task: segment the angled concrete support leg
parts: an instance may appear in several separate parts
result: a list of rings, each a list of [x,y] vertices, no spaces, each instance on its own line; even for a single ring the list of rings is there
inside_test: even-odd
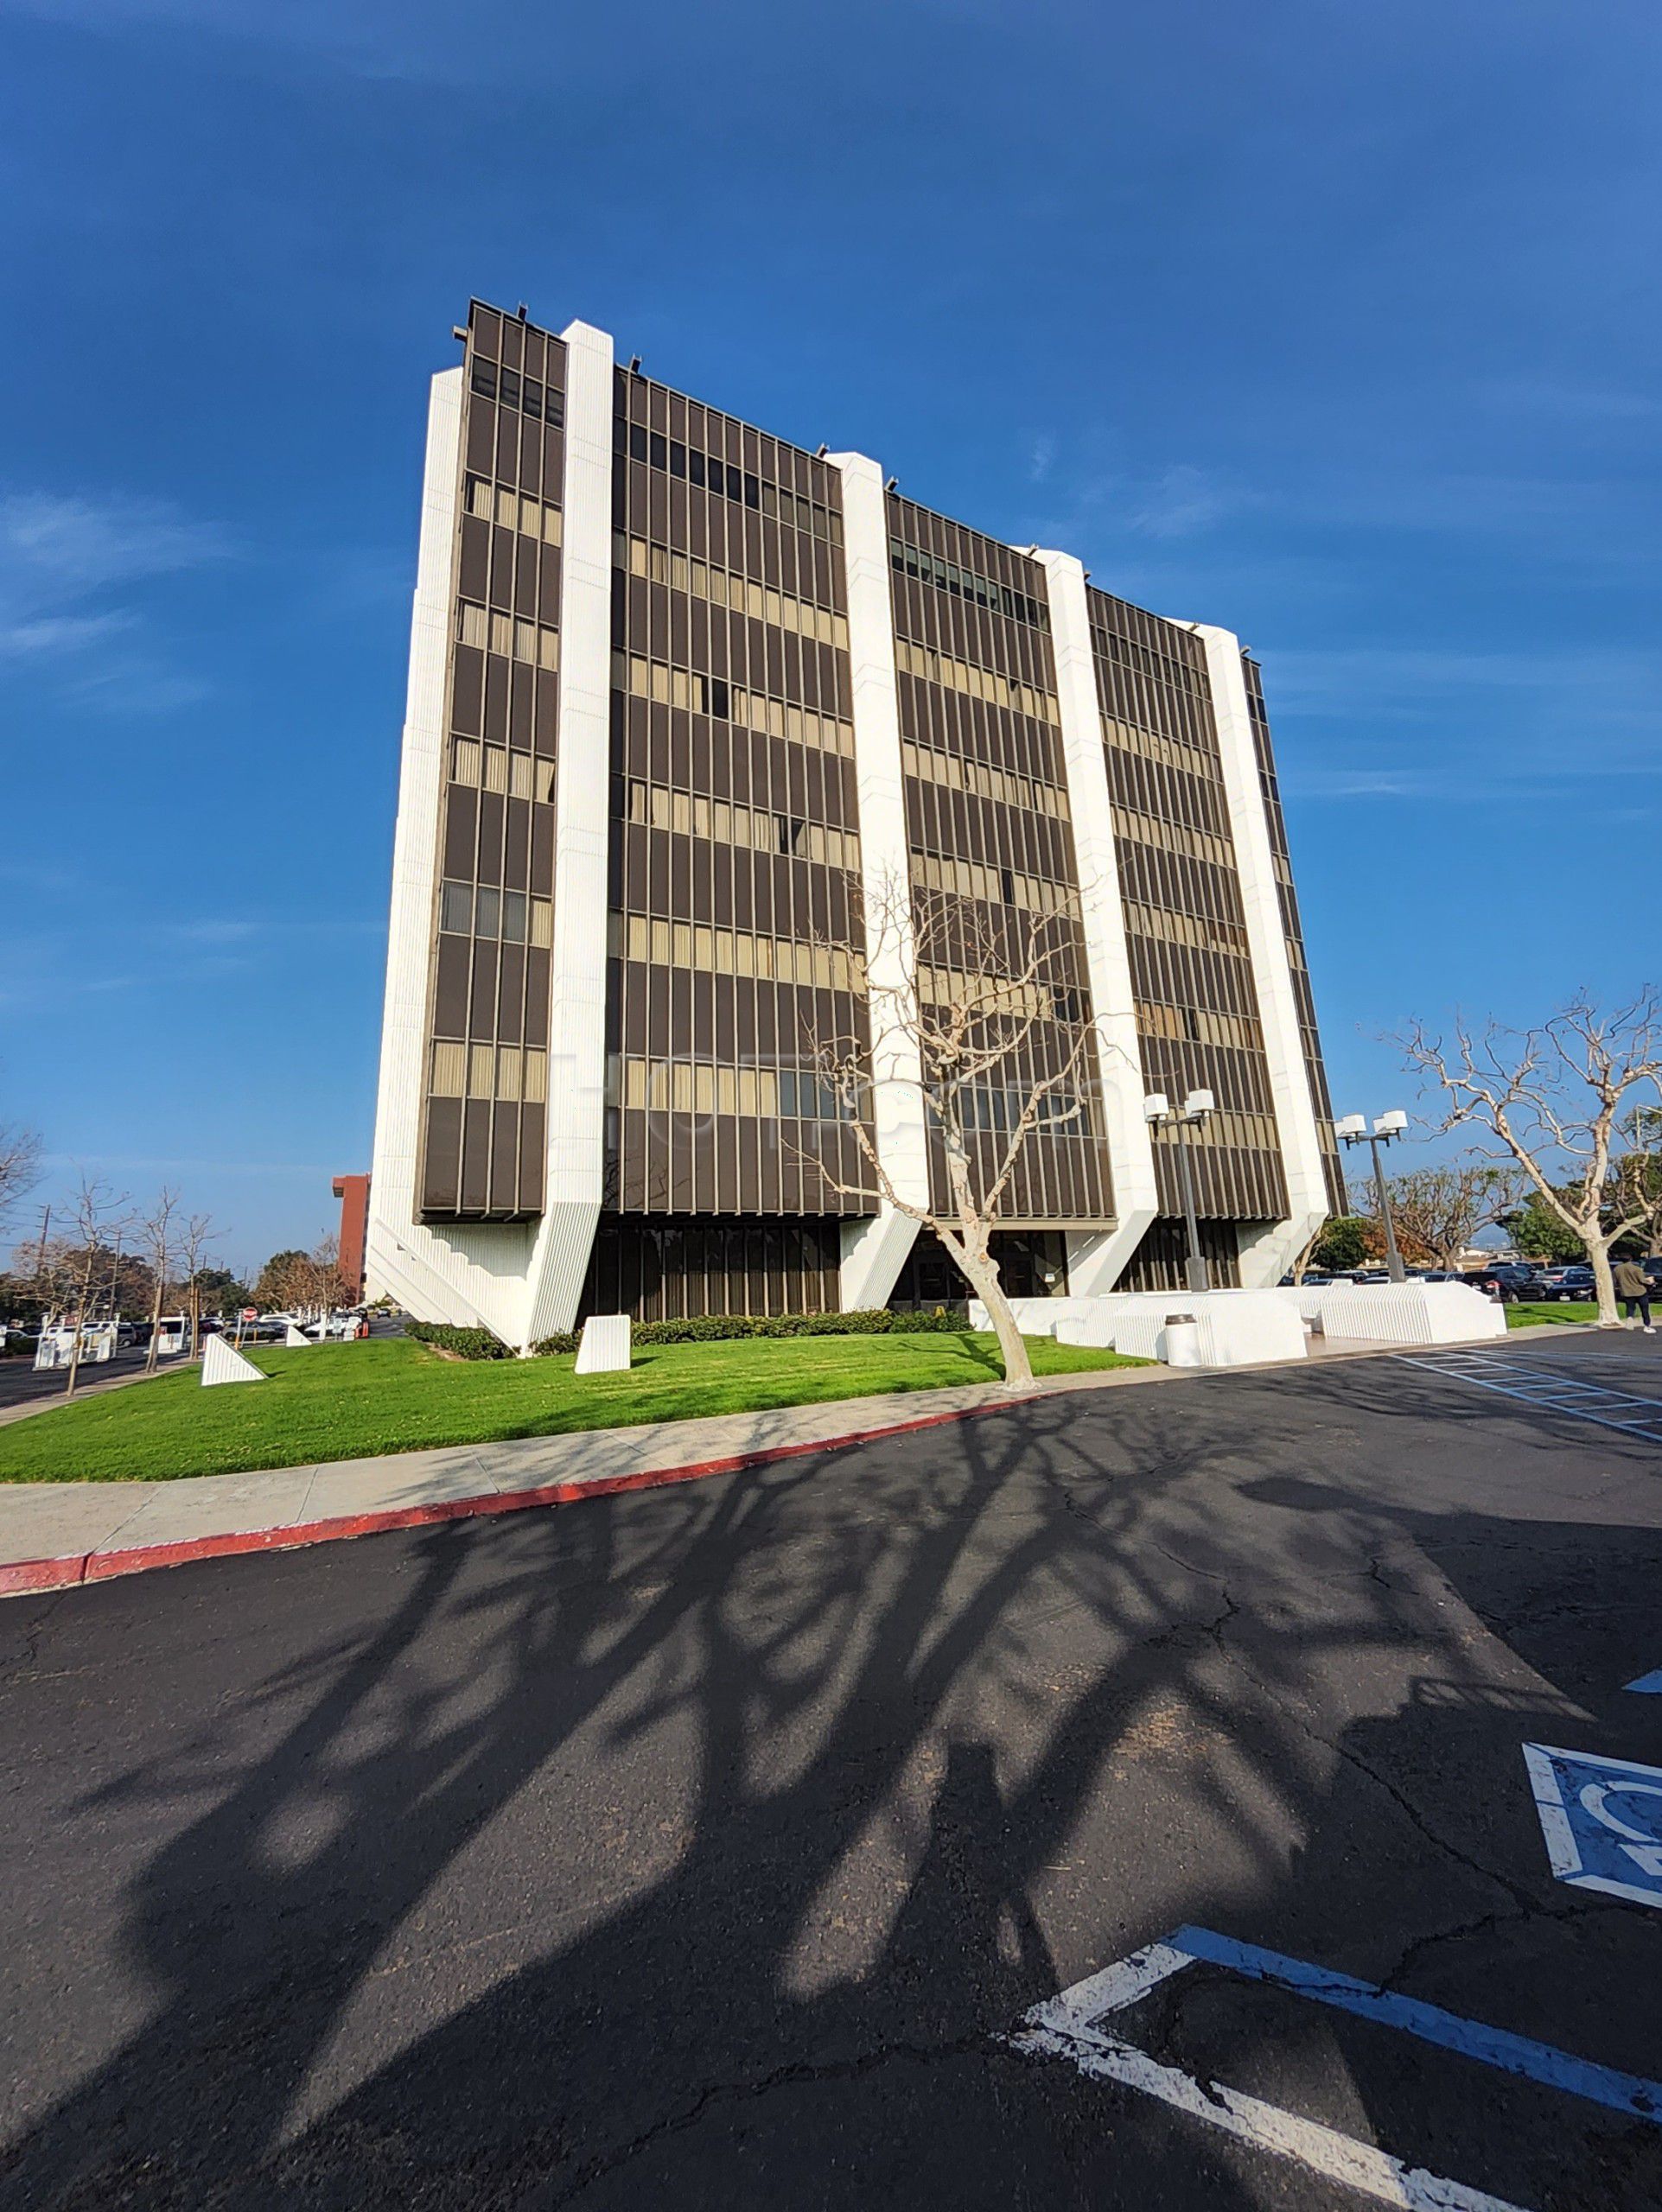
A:
[[[915,1241],[920,1225],[914,1217],[889,1206],[876,1215],[843,1223],[840,1298],[844,1312],[869,1310],[883,1306],[893,1294],[895,1285]]]

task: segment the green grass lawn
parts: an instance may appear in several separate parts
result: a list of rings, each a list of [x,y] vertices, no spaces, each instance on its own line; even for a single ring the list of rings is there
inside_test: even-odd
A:
[[[262,1347],[252,1355],[270,1382],[203,1390],[194,1368],[78,1401],[0,1428],[0,1482],[157,1479],[325,1462],[439,1446],[541,1435],[997,1381],[1003,1372],[990,1334],[965,1333],[767,1339],[637,1348],[630,1372],[577,1378],[571,1356],[459,1363],[409,1340],[389,1338],[294,1351]],[[1044,1338],[1028,1340],[1035,1373],[1041,1375],[1139,1364],[1108,1351],[1069,1348]]]
[[[1507,1308],[1507,1327],[1511,1330],[1538,1330],[1543,1323],[1558,1323],[1558,1327],[1565,1327],[1573,1320],[1598,1320],[1598,1309],[1589,1298],[1586,1305],[1570,1305],[1553,1300],[1546,1305],[1510,1305]],[[1622,1300],[1615,1300],[1615,1312],[1622,1312]]]
[[[1588,1324],[1597,1320],[1597,1306],[1594,1302],[1552,1302],[1540,1303],[1520,1302],[1508,1305],[1505,1308],[1508,1328],[1522,1328],[1544,1325]]]

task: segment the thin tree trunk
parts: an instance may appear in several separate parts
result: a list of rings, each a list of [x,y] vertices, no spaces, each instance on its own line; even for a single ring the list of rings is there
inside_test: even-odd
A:
[[[1599,1239],[1595,1224],[1583,1238],[1595,1276],[1598,1311],[1598,1326],[1614,1327],[1620,1325],[1608,1246]]]
[[[153,1300],[150,1335],[144,1372],[148,1375],[155,1373],[158,1363],[159,1344],[159,1326],[163,1300],[164,1286],[158,1276]]]
[[[72,1343],[71,1357],[65,1392],[66,1400],[73,1396],[77,1384],[84,1330],[86,1325],[86,1313],[91,1296],[92,1282],[96,1260],[96,1246],[93,1246],[93,1258],[84,1268]]]
[[[986,1308],[999,1348],[1003,1370],[1003,1388],[1011,1389],[1032,1382],[1033,1374],[1026,1344],[1000,1280],[997,1263],[984,1249],[977,1250],[967,1236],[960,1239],[961,1251],[958,1265]]]

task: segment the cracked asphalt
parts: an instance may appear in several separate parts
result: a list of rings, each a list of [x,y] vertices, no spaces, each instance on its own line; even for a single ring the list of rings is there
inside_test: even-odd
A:
[[[748,1475],[281,1555],[221,1561],[1,1606],[0,2208],[454,2208],[851,2206],[1338,2207],[1364,2201],[1299,2164],[1003,2040],[1028,2005],[1187,1923],[1334,1969],[1631,2074],[1662,2077],[1662,1913],[1551,1879],[1519,1748],[1532,1740],[1662,1764],[1662,1701],[1621,1688],[1662,1662],[1662,1448],[1380,1359],[1034,1402],[962,1424]],[[1634,2212],[1662,2203],[1662,2127],[1530,2084],[1391,2030],[1204,1967],[1162,1985],[1114,2027],[1156,2057],[1531,2212]],[[1662,1397],[1654,1343],[1573,1338],[1530,1353],[1569,1372]]]

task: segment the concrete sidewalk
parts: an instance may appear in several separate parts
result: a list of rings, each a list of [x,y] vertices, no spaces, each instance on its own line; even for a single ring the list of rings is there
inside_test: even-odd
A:
[[[1264,1371],[1255,1367],[1214,1371],[1149,1365],[1039,1378],[1014,1394],[997,1384],[831,1402],[739,1414],[417,1451],[322,1465],[152,1482],[0,1484],[0,1596],[41,1591],[230,1554],[302,1546],[427,1522],[510,1511],[728,1472],[972,1416],[1060,1393],[1209,1380]],[[1358,1339],[1312,1339],[1309,1362],[1399,1355],[1404,1347]]]
[[[0,1595],[27,1592],[243,1551],[282,1548],[435,1521],[506,1511],[726,1472],[970,1416],[1054,1393],[1181,1379],[1172,1370],[1154,1365],[1042,1378],[1016,1394],[994,1384],[818,1403],[720,1417],[423,1450],[325,1465],[151,1482],[0,1484]]]

